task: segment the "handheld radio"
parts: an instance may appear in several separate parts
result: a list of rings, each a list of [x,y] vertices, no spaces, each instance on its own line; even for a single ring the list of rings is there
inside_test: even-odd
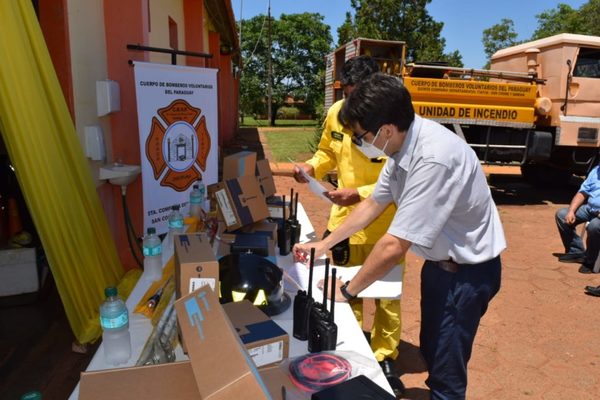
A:
[[[285,256],[289,254],[291,250],[290,242],[291,236],[290,227],[286,217],[286,205],[285,203],[286,199],[285,195],[281,197],[283,197],[282,210],[283,213],[281,221],[278,221],[278,239],[279,255]]]
[[[328,319],[321,320],[317,325],[315,330],[310,333],[314,336],[309,339],[319,343],[317,346],[322,351],[331,351],[336,349],[337,337],[338,330],[335,322],[334,321],[335,299],[336,275],[336,268],[332,268],[331,287],[331,291],[333,299],[331,301],[331,306]]]
[[[290,217],[288,221],[290,228],[290,243],[291,249],[297,243],[299,243],[301,232],[301,225],[297,219],[298,196],[300,195],[296,192],[294,199],[294,192],[292,188],[290,193],[292,193],[290,201],[290,207],[291,207],[293,202],[293,208],[290,209]]]
[[[314,263],[315,249],[311,247],[310,256],[308,288],[308,292],[299,289],[294,299],[293,318],[293,336],[298,339],[303,341],[308,339],[308,329],[310,312],[313,306],[314,300],[312,297],[312,284]]]
[[[312,353],[321,351],[320,340],[317,334],[318,325],[322,322],[330,319],[329,313],[327,310],[327,299],[329,282],[328,280],[330,259],[326,257],[325,264],[325,274],[323,292],[323,303],[314,302],[311,310],[309,318],[308,343],[308,351]]]

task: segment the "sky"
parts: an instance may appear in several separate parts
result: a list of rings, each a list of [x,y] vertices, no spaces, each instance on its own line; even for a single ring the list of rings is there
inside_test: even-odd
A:
[[[429,13],[436,21],[445,23],[441,35],[446,41],[445,53],[457,50],[462,54],[464,67],[475,68],[481,68],[486,64],[486,57],[482,43],[483,30],[497,24],[504,18],[512,19],[514,23],[514,28],[518,35],[517,40],[528,40],[537,27],[537,20],[535,16],[546,10],[555,9],[559,3],[567,4],[576,9],[588,0],[563,0],[559,1],[545,0],[433,0],[427,7]],[[315,12],[324,16],[324,22],[330,26],[335,45],[337,41],[337,28],[343,23],[346,11],[354,11],[350,5],[350,0],[271,0],[271,14],[277,18],[282,14],[289,14],[307,12]],[[242,19],[249,19],[257,15],[267,13],[269,0],[231,0],[236,20]]]

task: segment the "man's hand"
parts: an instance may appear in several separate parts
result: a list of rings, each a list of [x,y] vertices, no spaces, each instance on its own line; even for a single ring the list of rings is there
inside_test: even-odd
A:
[[[310,258],[310,252],[311,248],[315,248],[315,260],[326,254],[328,249],[324,245],[322,240],[318,242],[313,242],[301,244],[295,244],[292,250],[293,255],[296,262],[307,264]]]
[[[325,195],[335,204],[339,206],[348,206],[353,205],[361,201],[360,196],[357,189],[348,188],[344,188],[327,192]]]
[[[338,278],[336,281],[335,289],[334,293],[331,293],[331,287],[328,288],[329,296],[329,298],[335,301],[336,302],[347,302],[347,300],[342,294],[340,289],[341,287],[344,283]],[[323,290],[324,286],[324,280],[322,279],[317,283],[317,287],[322,290]],[[331,279],[332,277],[330,275],[328,284],[330,287],[331,283]]]
[[[293,176],[296,181],[300,183],[307,183],[308,181],[302,176],[301,169],[307,174],[313,177],[314,177],[314,170],[313,166],[307,163],[302,163],[294,165],[293,172]]]
[[[574,224],[576,220],[576,217],[574,212],[569,210],[565,217],[565,222],[570,225]]]

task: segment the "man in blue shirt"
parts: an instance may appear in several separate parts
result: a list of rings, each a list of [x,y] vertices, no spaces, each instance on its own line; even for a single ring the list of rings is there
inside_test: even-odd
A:
[[[559,261],[569,263],[582,263],[579,272],[584,273],[592,273],[593,266],[600,250],[600,169],[597,165],[589,174],[571,201],[569,207],[563,208],[557,211],[556,216],[556,222],[566,253],[558,256]],[[581,237],[577,234],[576,229],[577,225],[587,222],[590,222],[586,227],[587,237],[585,248]]]

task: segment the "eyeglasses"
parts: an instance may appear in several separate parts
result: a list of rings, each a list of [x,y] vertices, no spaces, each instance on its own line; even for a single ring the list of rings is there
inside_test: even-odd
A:
[[[351,141],[357,146],[362,146],[363,142],[363,137],[367,135],[370,132],[368,131],[364,131],[363,133],[358,135],[354,134],[351,137]]]

